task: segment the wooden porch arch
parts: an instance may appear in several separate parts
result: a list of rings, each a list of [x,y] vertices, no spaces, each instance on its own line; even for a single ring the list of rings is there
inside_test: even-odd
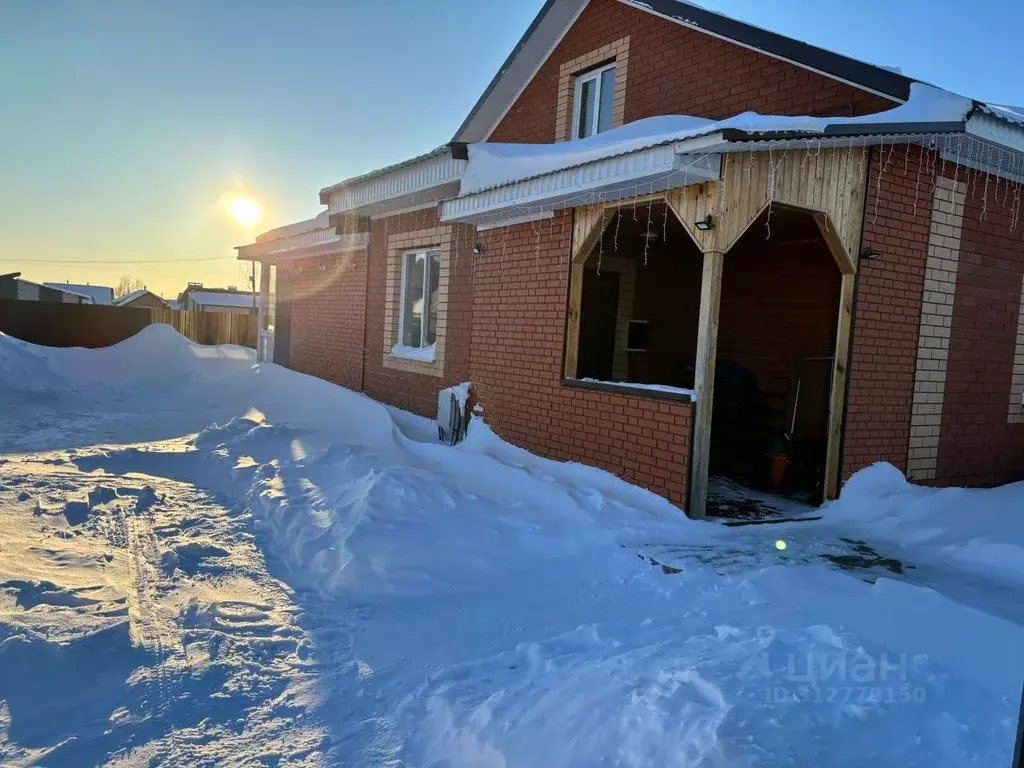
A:
[[[641,200],[664,200],[704,255],[695,375],[696,396],[688,514],[698,519],[706,516],[707,486],[721,285],[725,255],[770,205],[804,210],[813,217],[842,275],[827,436],[825,497],[834,498],[839,494],[839,462],[854,289],[862,232],[868,168],[867,148],[827,149],[725,155],[721,181],[674,189]],[[632,199],[576,208],[571,253],[564,376],[576,376],[583,266],[611,219],[609,211],[637,203]],[[700,231],[695,224],[711,216],[712,228]]]

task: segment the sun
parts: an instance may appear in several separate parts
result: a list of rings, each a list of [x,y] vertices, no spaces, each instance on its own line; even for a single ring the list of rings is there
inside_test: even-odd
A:
[[[251,229],[259,224],[263,218],[263,209],[259,202],[252,198],[246,195],[237,195],[228,205],[227,210],[230,216],[241,226],[246,229]]]
[[[248,230],[254,228],[263,220],[264,214],[262,205],[250,195],[243,192],[225,192],[217,203],[219,208],[244,229]]]

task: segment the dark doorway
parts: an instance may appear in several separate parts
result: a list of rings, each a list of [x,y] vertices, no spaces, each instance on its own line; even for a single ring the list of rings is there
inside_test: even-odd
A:
[[[757,220],[725,256],[720,312],[710,454],[710,474],[735,480],[750,488],[776,494],[780,493],[811,503],[819,503],[824,495],[828,430],[841,275],[828,246],[810,213],[781,206]]]
[[[614,272],[599,273],[594,269],[586,269],[583,276],[579,346],[577,372],[578,378],[591,378],[607,381],[613,378],[617,313],[619,296],[619,275]]]
[[[290,354],[291,300],[292,295],[290,275],[284,270],[279,270],[277,274],[276,302],[275,307],[274,356],[273,362],[284,367],[289,366]]]

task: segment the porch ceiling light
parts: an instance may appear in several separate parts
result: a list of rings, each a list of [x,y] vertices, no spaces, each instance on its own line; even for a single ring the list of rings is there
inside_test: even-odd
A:
[[[877,259],[882,255],[874,250],[869,248],[865,248],[860,255],[860,260],[870,260]]]
[[[708,214],[705,219],[695,222],[696,228],[700,231],[708,231],[714,228],[714,222],[712,214]]]

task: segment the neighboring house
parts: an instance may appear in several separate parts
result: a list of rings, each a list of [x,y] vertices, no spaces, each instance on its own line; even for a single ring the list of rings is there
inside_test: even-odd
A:
[[[111,305],[114,300],[114,292],[113,288],[109,287],[84,284],[76,284],[49,282],[44,285],[50,288],[87,296],[91,299],[91,303],[99,305]]]
[[[0,299],[15,299],[29,301],[40,301],[82,304],[93,304],[92,297],[58,287],[52,287],[48,284],[39,284],[20,278],[20,273],[11,273],[0,276]]]
[[[180,309],[237,314],[250,314],[258,309],[260,301],[259,296],[252,292],[240,291],[236,287],[220,288],[204,287],[202,283],[189,283],[186,288],[178,297],[177,302]]]
[[[972,100],[676,0],[549,0],[451,141],[434,152],[324,188],[320,217],[265,234],[239,249],[239,258],[260,262],[274,359],[427,416],[436,413],[439,389],[470,380],[474,400],[498,435],[544,455],[599,466],[703,516],[709,473],[833,498],[844,478],[875,461],[891,461],[916,481],[937,484],[991,484],[1024,477],[1024,226],[1020,226],[1024,112]]]
[[[115,306],[139,308],[164,309],[169,309],[169,304],[159,296],[145,289],[139,289],[114,300],[113,305]]]

